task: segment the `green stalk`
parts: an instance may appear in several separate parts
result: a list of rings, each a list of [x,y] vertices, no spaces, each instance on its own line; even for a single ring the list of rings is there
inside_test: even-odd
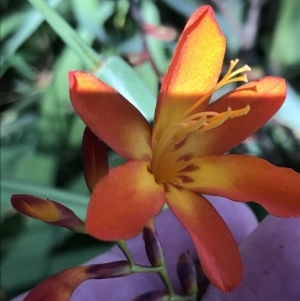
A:
[[[169,301],[196,301],[196,295],[188,296],[180,296],[176,294],[175,293],[169,276],[167,270],[164,258],[163,259],[163,264],[160,266],[156,267],[148,266],[144,266],[136,264],[129,249],[126,244],[124,240],[119,240],[115,242],[119,247],[130,264],[132,269],[134,273],[158,273],[165,285],[168,291],[170,297]]]
[[[116,241],[116,243],[123,253],[130,264],[133,270],[135,271],[134,269],[136,265],[130,251],[127,246],[124,240],[120,240]]]

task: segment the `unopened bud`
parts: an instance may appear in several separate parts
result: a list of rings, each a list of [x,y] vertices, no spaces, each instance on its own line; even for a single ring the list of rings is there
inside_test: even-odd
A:
[[[138,66],[145,62],[149,61],[150,57],[148,52],[144,51],[143,52],[133,53],[129,53],[126,57],[130,64],[134,66]]]
[[[82,151],[83,167],[86,183],[91,193],[95,186],[101,178],[108,174],[109,167],[108,166],[108,159],[107,155],[106,146],[103,141],[98,138],[88,127],[86,127],[83,135],[82,146]]]
[[[133,273],[133,271],[129,262],[124,260],[123,261],[119,261],[101,264],[94,264],[87,267],[86,272],[86,273],[90,275],[91,278],[95,279],[99,279],[114,278],[121,277],[129,275]]]
[[[161,245],[159,241],[157,233],[154,226],[154,221],[150,220],[144,228],[143,231],[143,239],[144,239],[147,256],[151,265],[155,267],[161,266],[164,262],[163,261],[163,253]]]
[[[175,40],[177,36],[177,31],[173,28],[169,26],[160,25],[144,24],[143,28],[146,34],[150,35],[158,39],[166,42],[170,42]]]
[[[33,288],[25,298],[24,301],[38,301],[36,300],[51,301],[55,300],[64,301],[69,301],[74,290],[83,282],[89,279],[89,275],[85,274],[86,267],[82,266],[83,267],[76,267],[68,269],[51,276],[43,281]]]
[[[146,293],[145,293],[134,298],[132,301],[168,301],[171,299],[166,291],[150,291]]]
[[[189,253],[187,252],[181,254],[178,259],[177,266],[177,273],[184,292],[184,293],[188,295],[192,295],[197,293],[197,278],[196,269],[193,262],[190,257]]]
[[[11,202],[14,208],[18,211],[23,214],[31,217],[45,222],[49,224],[67,228],[75,232],[81,233],[85,231],[85,227],[83,222],[75,215],[73,211],[63,205],[51,200],[45,199],[40,198],[35,196],[23,194],[17,194],[11,196]]]
[[[209,284],[209,281],[203,270],[201,265],[199,259],[196,259],[195,263],[194,261],[194,265],[196,270],[197,278],[198,294],[198,298],[200,298],[204,295]]]

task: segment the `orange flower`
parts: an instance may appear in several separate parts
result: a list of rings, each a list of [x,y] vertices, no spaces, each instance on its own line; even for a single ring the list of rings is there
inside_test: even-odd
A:
[[[198,9],[190,18],[180,38],[160,91],[156,109],[153,130],[139,111],[114,89],[92,75],[80,71],[70,72],[70,91],[72,103],[76,111],[92,132],[129,162],[113,169],[94,186],[87,214],[86,226],[89,233],[97,238],[105,240],[114,240],[131,238],[139,234],[147,221],[160,212],[165,202],[190,234],[199,255],[203,269],[212,283],[224,291],[233,290],[239,283],[242,277],[242,264],[237,246],[226,224],[203,194],[217,195],[243,202],[252,200],[258,202],[274,215],[284,217],[300,216],[300,175],[289,169],[275,167],[264,160],[250,156],[222,155],[263,125],[281,107],[286,95],[286,87],[284,79],[268,77],[245,85],[227,94],[213,104],[209,104],[211,96],[217,89],[231,82],[247,81],[246,76],[240,74],[250,70],[248,66],[232,71],[238,61],[232,61],[228,71],[222,80],[218,82],[225,50],[225,39],[216,22],[211,8],[206,6]]]

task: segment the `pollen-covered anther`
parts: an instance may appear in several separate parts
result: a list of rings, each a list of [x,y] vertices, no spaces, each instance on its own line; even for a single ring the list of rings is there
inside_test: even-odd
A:
[[[251,68],[247,65],[245,65],[242,67],[233,72],[232,71],[239,61],[238,59],[234,60],[231,60],[230,62],[230,66],[227,72],[220,82],[217,84],[216,89],[216,90],[225,85],[229,83],[241,81],[244,82],[248,82],[247,75],[245,74],[240,75],[242,76],[234,77],[237,75],[242,73],[251,71]]]
[[[181,117],[181,120],[183,120],[187,117],[194,111],[204,102],[208,100],[213,94],[215,92],[219,89],[227,84],[235,82],[248,82],[247,75],[245,74],[239,75],[241,76],[235,76],[242,73],[251,71],[251,69],[248,65],[244,65],[244,66],[232,72],[235,66],[236,66],[240,60],[236,59],[231,61],[230,60],[230,65],[228,70],[225,75],[209,92],[204,95],[195,103],[187,110],[184,113]]]
[[[193,115],[187,118],[184,122],[185,126],[183,127],[181,132],[200,132],[208,130],[216,127],[222,124],[227,120],[231,118],[239,117],[247,114],[250,110],[250,106],[248,104],[247,106],[241,109],[233,110],[229,106],[226,112],[219,113],[215,112],[204,112],[196,114]],[[193,120],[196,119],[199,118],[198,120]]]

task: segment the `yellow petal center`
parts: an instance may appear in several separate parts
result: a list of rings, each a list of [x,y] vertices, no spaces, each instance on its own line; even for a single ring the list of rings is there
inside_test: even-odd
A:
[[[193,132],[201,132],[212,129],[222,124],[228,119],[242,116],[248,113],[250,109],[249,105],[243,108],[236,110],[232,110],[229,106],[227,111],[221,113],[215,112],[209,112],[211,111],[193,113],[201,104],[211,97],[213,93],[225,85],[234,82],[247,82],[247,76],[243,73],[251,70],[249,66],[246,65],[243,67],[233,71],[239,60],[237,59],[230,62],[230,66],[224,77],[206,94],[202,97],[187,110],[182,115],[179,120],[167,128],[156,145],[153,152],[153,157],[151,165],[152,171],[158,181],[161,179],[165,179],[169,178],[166,174],[167,170],[172,171],[172,175],[170,174],[171,179],[174,175],[174,169],[177,164],[174,161],[174,166],[169,166],[165,168],[159,168],[159,165],[165,163],[160,161],[163,156],[164,152],[168,151],[168,146],[176,144],[176,138],[179,134],[186,133],[186,135]],[[161,172],[164,172],[164,175],[160,175]]]

